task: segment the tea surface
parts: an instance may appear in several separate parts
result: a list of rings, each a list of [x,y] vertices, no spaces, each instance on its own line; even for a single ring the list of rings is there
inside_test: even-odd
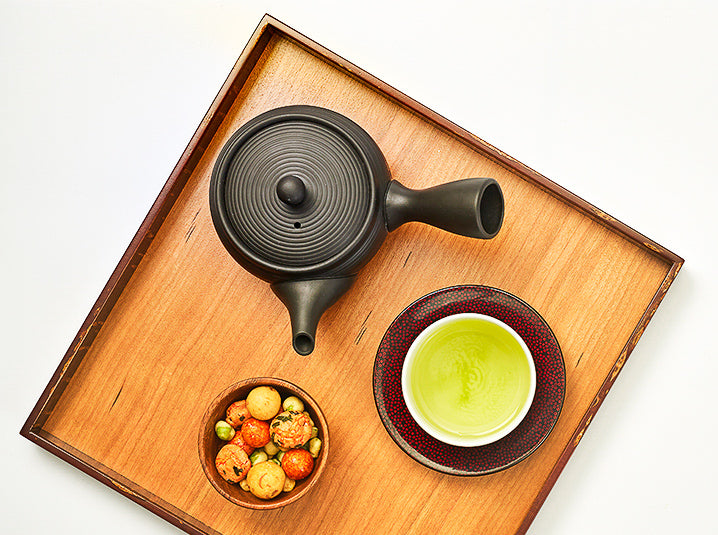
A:
[[[409,371],[410,386],[417,409],[430,425],[447,434],[465,438],[477,438],[498,432],[510,425],[521,412],[531,392],[531,381],[532,369],[518,341],[500,326],[480,318],[462,318],[444,325],[422,342]]]

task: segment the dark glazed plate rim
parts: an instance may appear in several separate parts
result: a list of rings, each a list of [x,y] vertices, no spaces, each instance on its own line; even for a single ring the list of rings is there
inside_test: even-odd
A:
[[[491,474],[511,467],[527,458],[543,444],[558,420],[564,403],[566,384],[566,372],[562,352],[553,331],[539,313],[524,301],[510,293],[494,287],[474,285],[460,285],[437,290],[417,299],[399,314],[388,328],[378,348],[373,368],[373,387],[375,404],[381,420],[392,439],[404,452],[419,463],[439,472],[461,476],[475,476]],[[512,327],[526,342],[534,357],[537,373],[537,391],[530,410],[519,426],[507,436],[491,444],[474,447],[462,447],[445,444],[431,437],[413,421],[404,402],[401,387],[401,370],[408,348],[421,331],[439,318],[463,312],[476,312],[495,317]]]

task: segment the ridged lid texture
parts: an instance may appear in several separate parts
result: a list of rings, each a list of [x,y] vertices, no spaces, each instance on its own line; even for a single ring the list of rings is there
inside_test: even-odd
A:
[[[314,266],[330,260],[350,247],[363,232],[370,214],[373,191],[372,179],[366,160],[355,143],[340,129],[309,117],[290,117],[273,121],[243,135],[239,132],[228,141],[219,172],[223,174],[221,197],[227,220],[232,232],[247,250],[264,262],[289,267]],[[284,177],[297,177],[304,185],[304,200],[297,205],[281,200],[276,186]]]

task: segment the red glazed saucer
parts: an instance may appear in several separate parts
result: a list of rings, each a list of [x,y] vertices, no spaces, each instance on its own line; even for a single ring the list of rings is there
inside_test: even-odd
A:
[[[437,471],[453,475],[474,476],[490,474],[510,467],[527,458],[545,441],[557,421],[563,405],[566,386],[565,365],[559,344],[547,323],[531,306],[512,294],[492,287],[473,285],[463,285],[441,289],[422,297],[407,307],[391,324],[380,343],[374,363],[373,384],[375,403],[381,420],[392,438],[402,450],[419,463]],[[462,447],[445,444],[428,435],[412,418],[404,402],[401,385],[402,366],[407,352],[413,341],[427,326],[444,317],[465,312],[479,313],[494,317],[512,327],[528,346],[534,359],[537,379],[536,392],[530,409],[518,427],[507,436],[490,444],[474,447]]]

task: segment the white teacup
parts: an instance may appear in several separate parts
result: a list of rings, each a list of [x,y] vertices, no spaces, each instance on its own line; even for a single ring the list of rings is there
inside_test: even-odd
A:
[[[456,446],[473,447],[492,443],[506,436],[518,426],[528,412],[534,397],[536,386],[535,365],[529,349],[519,335],[508,325],[490,316],[472,313],[463,313],[445,317],[428,326],[409,347],[402,369],[402,387],[404,400],[411,415],[421,428],[439,441]]]

